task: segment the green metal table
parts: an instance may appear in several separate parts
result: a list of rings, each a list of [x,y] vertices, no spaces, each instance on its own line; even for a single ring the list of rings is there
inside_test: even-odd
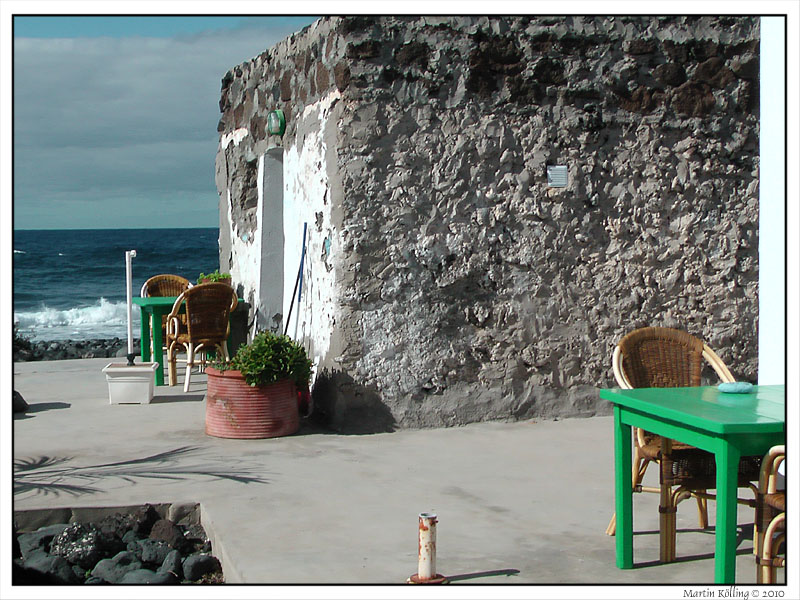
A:
[[[785,385],[772,386],[755,386],[750,394],[722,393],[715,387],[670,388],[605,389],[600,391],[600,397],[614,404],[616,534],[616,565],[621,569],[633,568],[632,464],[631,427],[639,427],[653,433],[689,444],[715,454],[717,498],[715,548],[715,584],[734,584],[735,580],[737,509],[737,474],[740,457],[765,454],[771,446],[785,442]]]
[[[141,333],[140,342],[142,362],[147,362],[151,360],[150,343],[150,326],[152,322],[153,340],[153,348],[159,349],[163,347],[163,339],[161,327],[162,317],[170,313],[177,297],[161,296],[163,297],[132,297],[132,302],[141,308]],[[159,365],[155,373],[155,385],[164,386],[164,359],[162,351],[157,351],[154,358]],[[243,299],[239,298],[237,302],[242,303]],[[181,306],[181,311],[185,310]]]

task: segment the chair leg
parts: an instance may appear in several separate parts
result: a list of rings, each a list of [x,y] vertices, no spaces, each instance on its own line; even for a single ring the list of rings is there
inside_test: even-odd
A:
[[[781,526],[785,524],[785,513],[781,513],[772,520],[763,535],[761,546],[761,550],[756,558],[757,564],[757,583],[762,584],[770,584],[775,582],[776,574],[776,556],[781,544],[785,540],[785,535],[779,535],[775,537],[776,530]]]
[[[664,563],[672,562],[675,560],[676,516],[677,507],[675,498],[669,485],[661,484],[661,494],[659,506],[660,526],[660,560]]]
[[[634,452],[632,472],[632,489],[635,493],[637,485],[639,485],[643,479],[643,477],[649,463],[649,459],[641,456],[638,446],[634,448]],[[616,514],[614,513],[611,518],[606,530],[606,535],[615,536],[616,526]]]
[[[189,391],[190,380],[191,372],[192,367],[194,363],[195,353],[195,348],[193,343],[189,343],[187,349],[187,362],[185,379],[184,388],[185,393]]]
[[[704,530],[708,528],[707,499],[702,497],[696,496],[696,499],[698,507],[698,519],[699,527]],[[707,491],[705,490],[698,490],[704,493]]]
[[[167,353],[168,375],[168,385],[173,386],[177,384],[176,363],[176,351],[175,344],[173,343],[168,346]]]

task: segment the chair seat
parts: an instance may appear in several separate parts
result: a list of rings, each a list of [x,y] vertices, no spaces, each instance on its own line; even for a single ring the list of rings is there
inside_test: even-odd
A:
[[[716,460],[714,454],[690,446],[689,448],[673,449],[672,461],[663,461],[662,474],[662,482],[675,486],[683,486],[695,489],[716,489]],[[748,487],[751,482],[758,481],[762,458],[758,456],[749,456],[740,458],[737,483],[739,487]]]
[[[211,347],[225,342],[226,338],[191,338],[188,333],[180,333],[174,337],[170,337],[170,340],[174,339],[180,344],[189,344],[191,341],[196,347],[202,345],[206,347]]]
[[[660,460],[661,456],[661,442],[659,436],[646,435],[645,438],[648,442],[645,444],[640,446],[640,452],[646,457],[652,460]],[[672,439],[672,446],[673,452],[678,452],[689,449],[696,449],[692,446]]]

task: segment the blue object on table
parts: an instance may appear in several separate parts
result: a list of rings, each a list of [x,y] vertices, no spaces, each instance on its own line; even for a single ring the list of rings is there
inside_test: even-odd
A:
[[[729,383],[722,383],[718,385],[719,391],[725,393],[732,393],[736,394],[751,393],[753,390],[753,384],[746,382],[731,382]]]

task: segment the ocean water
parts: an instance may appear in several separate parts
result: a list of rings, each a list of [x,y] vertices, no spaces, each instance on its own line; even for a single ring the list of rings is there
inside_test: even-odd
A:
[[[208,273],[218,268],[218,228],[196,229],[16,230],[13,235],[13,295],[14,319],[22,335],[32,340],[80,340],[100,338],[127,337],[126,283],[125,251],[136,250],[137,255],[132,260],[132,296],[138,296],[143,282],[153,275],[164,273],[182,275],[194,283],[201,272]],[[134,305],[132,313],[134,339],[139,337],[139,309]]]

